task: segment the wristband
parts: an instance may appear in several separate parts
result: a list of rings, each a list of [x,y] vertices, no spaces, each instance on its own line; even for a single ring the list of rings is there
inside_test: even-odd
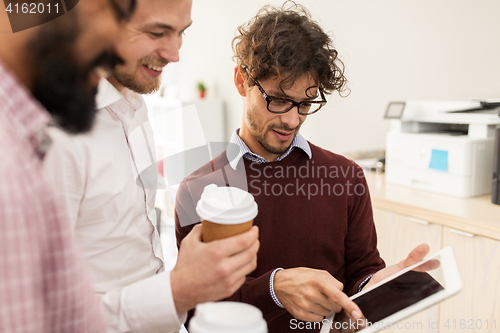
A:
[[[278,299],[275,294],[274,289],[274,277],[276,272],[284,269],[282,268],[276,268],[271,274],[269,282],[269,286],[270,294],[273,300],[277,306],[284,309],[284,307],[280,301]]]
[[[360,292],[363,288],[370,280],[373,276],[375,274],[372,274],[370,275],[361,282],[358,288],[358,292]]]

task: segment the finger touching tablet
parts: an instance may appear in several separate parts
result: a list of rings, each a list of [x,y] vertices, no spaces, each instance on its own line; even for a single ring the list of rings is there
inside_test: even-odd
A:
[[[360,332],[364,333],[373,332],[390,327],[397,322],[411,315],[435,304],[457,293],[462,289],[462,285],[460,276],[451,247],[447,247],[424,260],[401,271],[355,295],[350,298],[360,307],[364,316],[363,320],[354,321],[350,320],[341,313],[337,315],[331,314],[323,320],[323,326],[320,333],[339,332]]]

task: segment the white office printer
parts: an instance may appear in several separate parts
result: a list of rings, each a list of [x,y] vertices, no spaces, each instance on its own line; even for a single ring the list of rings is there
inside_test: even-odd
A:
[[[390,103],[387,109],[385,118],[391,119],[391,126],[386,138],[386,182],[459,197],[469,197],[491,192],[495,127],[500,121],[499,113],[500,101],[408,101]]]

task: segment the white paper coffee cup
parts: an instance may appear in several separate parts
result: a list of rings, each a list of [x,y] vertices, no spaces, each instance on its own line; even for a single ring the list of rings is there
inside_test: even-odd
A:
[[[195,314],[189,325],[189,333],[267,333],[268,331],[266,322],[263,317],[262,312],[257,308],[249,304],[234,302],[218,302],[214,303],[207,303],[201,304],[196,307]]]
[[[253,196],[249,193],[238,188],[232,187],[219,187],[213,183],[205,187],[200,199],[197,204],[196,210],[202,221],[202,233],[204,242],[225,238],[244,232],[251,228],[254,219],[258,213],[258,208]]]

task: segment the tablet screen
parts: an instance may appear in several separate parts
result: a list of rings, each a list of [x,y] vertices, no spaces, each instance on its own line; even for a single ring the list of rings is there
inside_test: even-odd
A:
[[[440,291],[445,288],[437,280],[441,280],[440,274],[440,262],[435,259],[426,262],[406,272],[363,294],[351,298],[359,307],[369,325],[382,321],[386,318]],[[355,329],[347,330],[337,330],[333,329],[329,332],[357,332],[365,328],[366,323],[357,322],[356,325],[347,326]],[[341,323],[351,322],[342,311],[335,316],[334,322]],[[336,326],[340,327],[340,325],[333,325],[332,328]]]
[[[353,300],[360,308],[368,322],[375,323],[423,299],[444,289],[432,276],[425,272],[409,271],[394,279]]]
[[[364,290],[350,297],[361,309],[365,318],[364,320],[352,320],[347,317],[344,311],[337,313],[332,313],[324,319],[321,333],[336,332],[360,332],[373,333],[385,328],[389,328],[402,319],[431,306],[459,292],[462,288],[461,279],[451,247],[447,247],[434,254],[424,261],[412,265]]]

